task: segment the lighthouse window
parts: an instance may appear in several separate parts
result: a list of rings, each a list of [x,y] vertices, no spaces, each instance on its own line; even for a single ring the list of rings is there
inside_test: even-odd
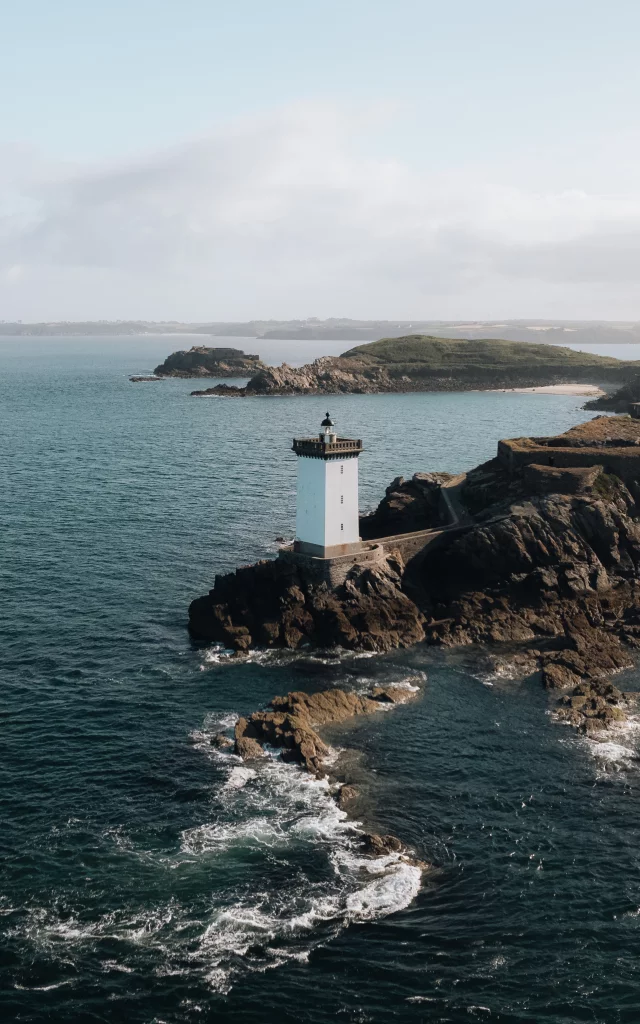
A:
[[[344,468],[342,464],[341,463],[340,470],[341,476],[343,473]]]
[[[343,531],[344,527],[342,523],[341,526],[341,531]]]
[[[340,498],[341,504],[343,504],[344,498],[342,494],[341,496],[341,500]]]

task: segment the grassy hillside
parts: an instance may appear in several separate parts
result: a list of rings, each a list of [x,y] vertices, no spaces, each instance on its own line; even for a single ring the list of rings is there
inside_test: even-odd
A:
[[[358,346],[345,352],[342,357],[387,367],[394,375],[399,372],[419,375],[441,371],[449,373],[497,370],[523,370],[527,368],[542,370],[567,371],[590,368],[596,370],[601,367],[609,377],[612,369],[628,366],[640,372],[640,361],[625,363],[614,358],[575,351],[566,347],[491,339],[464,340],[446,339],[423,335],[409,335],[401,338],[385,338],[375,342]]]

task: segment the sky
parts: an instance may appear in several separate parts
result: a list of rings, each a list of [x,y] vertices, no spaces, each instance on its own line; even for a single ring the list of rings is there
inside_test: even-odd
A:
[[[345,316],[360,318],[500,320],[504,318],[640,319],[640,61],[640,4],[633,0],[372,0],[121,0],[4,0],[0,24],[0,320],[165,319],[192,321]]]

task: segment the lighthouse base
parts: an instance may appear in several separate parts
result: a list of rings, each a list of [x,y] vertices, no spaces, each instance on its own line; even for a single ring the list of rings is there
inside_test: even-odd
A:
[[[310,555],[321,558],[332,558],[355,553],[363,550],[363,544],[361,540],[344,544],[328,546],[317,545],[303,541],[295,540],[293,546],[293,551],[297,553]]]
[[[356,565],[373,565],[384,560],[385,552],[382,543],[370,542],[340,546],[340,548],[352,548],[356,550],[346,551],[341,550],[335,555],[315,555],[311,552],[298,550],[296,541],[295,545],[279,549],[278,558],[296,566],[299,572],[311,582],[317,583],[326,582],[332,589],[342,584],[350,571]],[[324,551],[334,549],[319,549]]]

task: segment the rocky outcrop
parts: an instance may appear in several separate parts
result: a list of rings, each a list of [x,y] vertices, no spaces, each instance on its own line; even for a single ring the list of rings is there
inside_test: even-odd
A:
[[[311,644],[325,647],[338,646],[350,649],[382,652],[397,647],[411,646],[424,638],[422,613],[402,589],[403,565],[399,557],[390,556],[373,567],[354,565],[344,584],[334,590],[323,584],[312,584],[296,566],[283,560],[266,561],[238,569],[235,573],[216,577],[215,585],[209,594],[194,601],[189,608],[190,631],[198,639],[219,642],[241,653],[254,646],[299,648]]]
[[[457,496],[466,516],[465,522],[445,530],[405,566],[392,541],[377,562],[355,564],[340,587],[312,583],[301,564],[283,558],[239,569],[236,573],[217,578],[213,590],[190,606],[190,628],[195,638],[217,641],[241,654],[252,646],[301,648],[309,645],[381,652],[423,641],[439,646],[518,644],[522,672],[538,672],[547,690],[573,691],[575,697],[585,696],[576,687],[607,687],[612,676],[632,663],[631,653],[640,646],[640,530],[634,473],[640,478],[640,450],[632,435],[640,430],[638,421],[623,420],[621,427],[604,417],[557,439],[563,451],[583,453],[597,441],[597,455],[607,454],[606,439],[626,440],[628,485],[599,464],[561,467],[534,464],[509,469],[497,458],[470,472]],[[433,521],[438,484],[448,480],[446,475],[417,474],[411,481],[395,479],[372,519],[374,531],[393,538]],[[597,703],[585,705],[585,716],[609,723],[619,718]],[[251,750],[260,739],[255,724],[239,737]],[[300,710],[273,707],[271,712],[295,718]],[[611,691],[596,690],[594,695],[610,704]],[[309,751],[310,764],[320,756],[312,741]]]
[[[192,395],[217,395],[245,397],[273,394],[282,395],[315,394],[372,393],[403,390],[392,379],[385,369],[335,357],[322,357],[298,369],[285,364],[278,367],[264,367],[252,377],[244,388],[235,388],[223,386],[192,392]]]
[[[584,408],[589,409],[604,410],[619,413],[628,413],[630,404],[640,402],[640,375],[635,374],[630,381],[611,393],[603,395],[586,403]]]
[[[567,694],[559,700],[556,715],[557,720],[573,726],[588,734],[597,733],[626,720],[625,708],[629,705],[622,692],[608,680],[579,683]]]
[[[360,518],[360,536],[366,540],[438,527],[447,524],[448,516],[441,500],[441,485],[453,478],[449,473],[415,473],[409,481],[397,476],[387,488],[384,497],[374,512]]]
[[[365,696],[339,689],[332,689],[311,695],[298,691],[272,699],[267,710],[255,712],[247,718],[240,718],[235,727],[235,752],[245,759],[264,755],[264,744],[280,749],[282,760],[301,764],[319,777],[324,776],[323,760],[327,757],[329,750],[316,731],[317,727],[343,721],[354,716],[373,713],[380,710],[384,703],[402,703],[414,696],[415,692],[406,688],[393,687],[388,690],[380,688]]]
[[[433,642],[449,644],[533,639],[539,636],[562,636],[582,616],[591,627],[624,633],[624,620],[635,621],[638,592],[637,572],[640,565],[640,526],[635,518],[636,508],[629,491],[618,480],[616,487],[605,481],[606,497],[599,493],[597,477],[589,493],[536,495],[482,508],[482,502],[500,493],[503,473],[498,465],[492,473],[484,466],[476,489],[472,473],[466,491],[476,515],[475,527],[446,539],[432,554],[427,553],[421,567],[427,637]],[[522,476],[509,480],[510,497],[526,484]]]
[[[234,732],[234,753],[246,760],[265,757],[264,745],[280,750],[280,756],[285,762],[297,764],[319,778],[328,778],[325,762],[331,750],[317,732],[320,727],[380,711],[385,704],[405,703],[417,697],[418,689],[404,686],[374,687],[367,695],[336,688],[312,694],[297,691],[273,698],[266,709],[238,719]],[[414,852],[395,836],[372,833],[360,833],[358,842],[364,857],[399,859],[425,870],[431,866],[416,857]],[[341,810],[347,814],[357,796],[356,788],[344,782],[337,788],[336,801]],[[329,776],[329,781],[334,785],[341,780]]]
[[[177,351],[168,356],[163,363],[155,368],[154,373],[158,378],[167,377],[191,378],[206,377],[239,377],[252,376],[264,366],[257,355],[249,355],[240,350],[232,348],[214,348],[203,346],[194,346],[188,350]]]

